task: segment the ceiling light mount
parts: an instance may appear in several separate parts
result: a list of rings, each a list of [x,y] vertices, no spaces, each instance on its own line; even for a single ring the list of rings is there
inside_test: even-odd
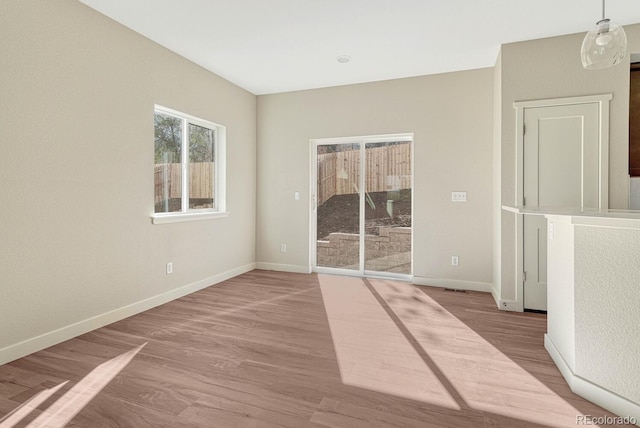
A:
[[[339,63],[344,64],[350,62],[352,58],[350,56],[346,55],[340,55],[336,57],[336,61]]]
[[[627,38],[624,29],[619,25],[610,21],[605,15],[605,0],[602,0],[602,19],[596,23],[596,27],[586,34],[581,47],[581,59],[584,68],[590,70],[607,68],[619,64],[624,58],[626,54]]]

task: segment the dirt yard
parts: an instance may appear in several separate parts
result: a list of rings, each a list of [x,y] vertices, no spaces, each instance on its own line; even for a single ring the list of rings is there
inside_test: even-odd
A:
[[[368,200],[365,204],[365,228],[367,234],[378,235],[378,226],[387,225],[407,227],[411,227],[411,189],[392,192],[378,192],[369,194],[375,208],[374,210]],[[332,197],[322,205],[318,207],[317,213],[318,229],[317,235],[319,239],[327,238],[331,232],[358,233],[359,229],[359,195],[355,194],[337,195]],[[393,218],[387,212],[387,200],[393,200]]]

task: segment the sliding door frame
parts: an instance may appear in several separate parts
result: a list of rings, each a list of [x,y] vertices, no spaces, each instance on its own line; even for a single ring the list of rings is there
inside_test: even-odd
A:
[[[312,272],[343,275],[347,276],[391,278],[411,281],[413,277],[413,246],[414,180],[414,137],[413,133],[391,134],[313,139],[310,140],[310,219],[309,223],[310,265]],[[406,141],[410,142],[411,160],[411,222],[412,226],[411,235],[411,274],[402,274],[379,271],[369,271],[365,269],[365,259],[366,255],[365,248],[365,235],[366,153],[366,143],[374,143],[389,142],[392,141]],[[359,201],[359,269],[355,270],[349,269],[325,267],[317,267],[317,213],[318,147],[325,145],[333,145],[336,144],[359,144],[360,158]]]

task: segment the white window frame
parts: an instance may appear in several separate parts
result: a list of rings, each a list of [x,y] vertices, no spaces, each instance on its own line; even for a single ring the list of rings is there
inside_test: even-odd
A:
[[[181,149],[182,157],[181,161],[182,169],[182,201],[181,212],[153,213],[151,217],[154,224],[159,224],[227,217],[226,204],[226,127],[222,125],[168,108],[160,105],[154,105],[154,115],[158,113],[175,117],[182,120],[182,134]],[[195,209],[189,209],[189,133],[190,124],[210,129],[215,132],[214,151],[214,160],[215,164],[214,175],[214,188],[215,208]]]

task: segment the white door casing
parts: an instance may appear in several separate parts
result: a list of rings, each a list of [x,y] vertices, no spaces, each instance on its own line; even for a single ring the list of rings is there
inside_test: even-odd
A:
[[[604,209],[608,208],[608,105],[611,95],[602,95],[565,99],[558,99],[516,103],[518,126],[517,205],[548,207],[593,208]],[[546,218],[542,216],[518,216],[517,224],[516,263],[517,305],[523,309],[546,310],[546,253],[547,235]]]

